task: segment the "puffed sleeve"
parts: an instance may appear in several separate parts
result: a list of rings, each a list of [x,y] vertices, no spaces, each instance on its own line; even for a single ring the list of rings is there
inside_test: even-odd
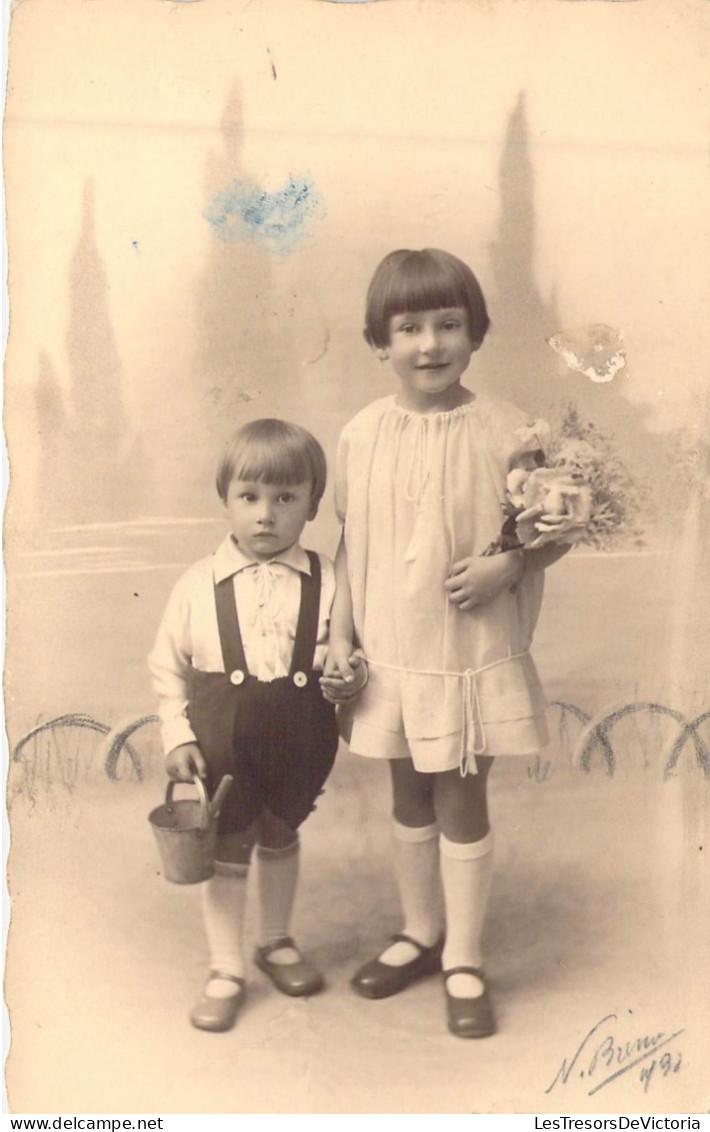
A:
[[[187,676],[192,654],[190,625],[189,574],[180,579],[171,594],[148,659],[154,690],[158,700],[158,712],[161,722],[161,737],[165,754],[182,744],[195,741],[195,737],[187,718]]]

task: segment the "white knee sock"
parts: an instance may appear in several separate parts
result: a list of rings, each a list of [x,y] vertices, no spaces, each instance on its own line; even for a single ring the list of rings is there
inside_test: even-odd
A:
[[[260,935],[261,946],[267,946],[290,934],[289,928],[298,879],[300,850],[299,842],[297,837],[293,843],[283,848],[274,849],[258,845],[256,851],[258,863],[258,886],[261,930]],[[269,957],[271,962],[292,962],[298,959],[298,954],[291,948],[274,951]]]
[[[214,875],[201,885],[203,916],[209,951],[211,969],[238,977],[244,977],[242,942],[248,865],[216,862]],[[235,994],[235,984],[229,980],[214,978],[209,981],[206,989],[210,996],[221,997]]]
[[[423,827],[410,827],[393,820],[392,824],[394,865],[404,917],[403,932],[427,947],[433,946],[441,934],[441,903],[439,873],[439,837],[437,824],[433,824]],[[409,962],[419,954],[413,946],[405,942],[395,942],[380,957],[381,961],[396,966]]]
[[[446,911],[447,930],[442,962],[445,971],[458,966],[480,967],[482,963],[481,939],[491,885],[493,836],[490,830],[480,841],[464,844],[452,842],[442,834],[440,838],[441,870]],[[466,997],[474,997],[482,993],[483,985],[475,976],[459,975],[447,979],[447,988],[451,994]]]

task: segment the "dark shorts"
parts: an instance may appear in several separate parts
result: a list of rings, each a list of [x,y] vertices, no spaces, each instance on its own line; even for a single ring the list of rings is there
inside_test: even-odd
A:
[[[264,683],[248,676],[236,687],[224,673],[205,673],[192,669],[189,682],[188,717],[208,767],[207,786],[211,796],[224,774],[232,774],[234,781],[220,812],[219,834],[244,832],[267,809],[295,831],[312,811],[333,765],[339,742],[334,707],[323,699],[318,679],[320,672],[310,672],[305,686],[299,686],[291,676]]]

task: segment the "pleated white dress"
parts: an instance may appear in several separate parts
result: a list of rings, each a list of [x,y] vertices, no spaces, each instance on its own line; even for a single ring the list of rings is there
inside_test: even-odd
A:
[[[467,404],[447,412],[420,415],[400,407],[394,396],[378,400],[357,414],[342,431],[336,465],[336,511],[343,522],[357,637],[369,663],[370,681],[353,707],[349,740],[351,750],[365,756],[385,758],[411,757],[418,771],[438,772],[459,767],[463,773],[476,773],[476,755],[529,755],[548,743],[543,691],[529,651],[544,589],[542,572],[528,572],[514,589],[506,588],[491,601],[471,612],[462,612],[449,600],[444,585],[454,562],[479,553],[500,533],[505,485],[511,455],[521,442],[515,431],[528,423],[525,414],[507,402],[483,393]]]

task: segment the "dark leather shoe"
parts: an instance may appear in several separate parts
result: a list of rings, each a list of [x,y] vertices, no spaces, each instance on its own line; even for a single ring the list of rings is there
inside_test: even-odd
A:
[[[324,982],[320,974],[302,958],[293,940],[287,936],[266,946],[256,948],[254,960],[257,967],[267,975],[278,990],[287,995],[294,997],[314,995],[324,989]],[[299,960],[292,963],[279,964],[270,961],[269,956],[274,952],[283,948],[293,948],[299,955]]]
[[[441,956],[444,940],[440,940],[431,947],[427,947],[402,932],[391,937],[391,943],[404,942],[412,944],[418,951],[417,956],[407,963],[397,966],[381,962],[379,957],[363,965],[351,979],[351,984],[357,993],[369,999],[381,999],[398,993],[422,977],[438,972],[441,968]]]
[[[448,1028],[453,1035],[463,1038],[482,1038],[495,1034],[496,1024],[482,969],[466,966],[458,966],[443,972],[447,1011]],[[484,993],[477,997],[467,998],[455,997],[448,992],[446,979],[455,974],[467,974],[475,976],[484,982]]]
[[[245,979],[218,971],[211,971],[202,994],[190,1015],[191,1024],[199,1029],[214,1032],[221,1032],[229,1030],[235,1025],[236,1019],[245,997]],[[206,986],[210,979],[220,979],[227,980],[235,984],[234,994],[224,997],[216,997],[206,994]]]

